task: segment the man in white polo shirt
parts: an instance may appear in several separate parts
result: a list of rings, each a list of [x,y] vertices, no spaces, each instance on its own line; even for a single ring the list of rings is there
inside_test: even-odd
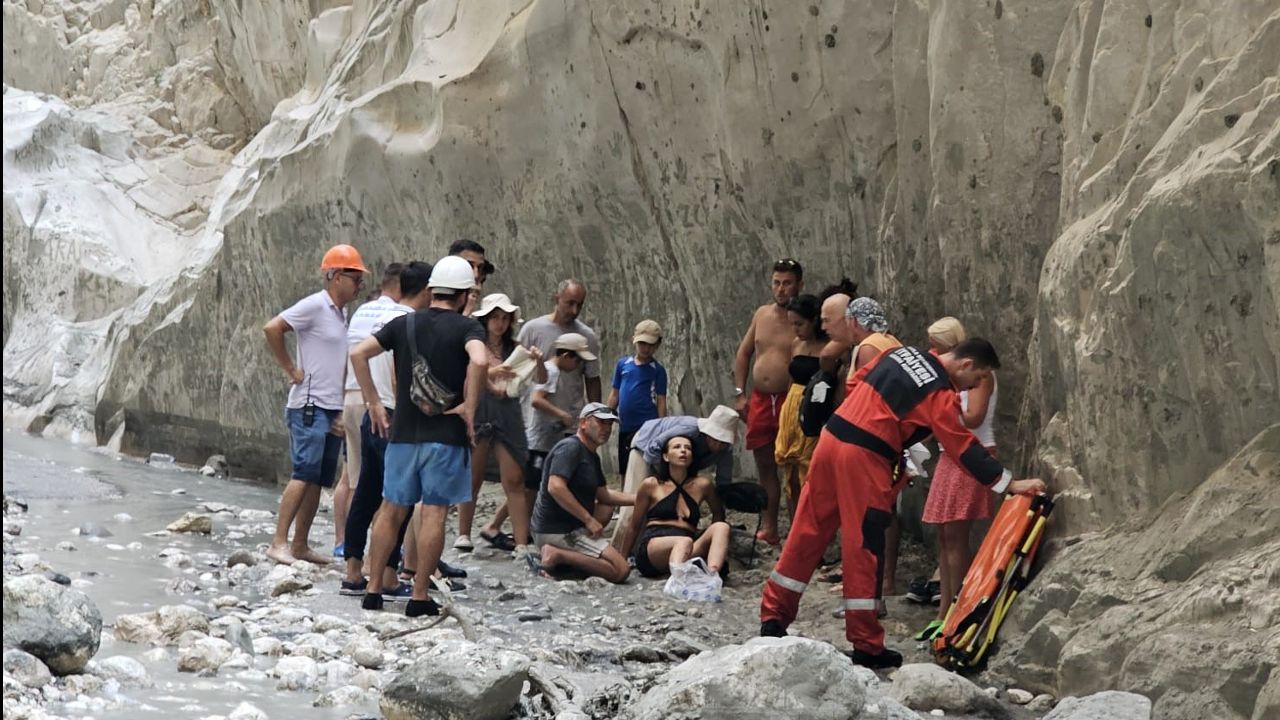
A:
[[[326,252],[321,264],[325,288],[304,298],[272,319],[263,328],[268,347],[292,385],[286,407],[286,419],[290,437],[292,469],[291,479],[282,495],[276,531],[266,555],[278,563],[291,564],[298,559],[320,564],[330,563],[330,555],[314,552],[309,545],[309,533],[316,513],[322,488],[333,485],[343,440],[341,423],[347,355],[347,328],[343,307],[356,298],[368,272],[357,250],[349,245],[336,245]],[[297,344],[297,363],[289,354],[285,345],[285,333],[295,332]],[[291,544],[288,535],[290,526],[295,526]]]
[[[341,475],[333,493],[333,513],[335,528],[335,556],[344,556],[345,528],[351,504],[361,475],[362,455],[361,421],[365,413],[364,402],[348,361],[342,419],[346,446],[345,471]],[[402,263],[390,263],[385,267],[376,297],[363,304],[352,314],[347,331],[348,348],[353,347],[382,326],[389,318],[410,311],[399,304],[401,299],[400,274],[404,267]]]

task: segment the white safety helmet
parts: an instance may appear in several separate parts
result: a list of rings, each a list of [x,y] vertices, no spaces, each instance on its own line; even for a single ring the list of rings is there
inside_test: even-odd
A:
[[[434,292],[441,291],[467,291],[475,286],[475,275],[471,264],[465,259],[459,256],[446,256],[438,261],[434,266],[427,286]]]

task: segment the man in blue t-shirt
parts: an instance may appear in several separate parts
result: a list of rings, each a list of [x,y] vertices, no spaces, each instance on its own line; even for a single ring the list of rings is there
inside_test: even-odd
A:
[[[608,400],[609,407],[617,412],[620,418],[618,453],[619,473],[625,476],[632,438],[646,421],[667,415],[666,399],[668,382],[666,370],[654,357],[662,338],[660,325],[655,321],[646,319],[636,325],[633,337],[636,354],[618,359],[613,376],[611,393]]]

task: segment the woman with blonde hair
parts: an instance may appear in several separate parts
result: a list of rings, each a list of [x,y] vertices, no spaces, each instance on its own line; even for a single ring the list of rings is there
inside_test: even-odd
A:
[[[973,522],[991,517],[990,491],[967,473],[957,461],[944,452],[940,452],[923,514],[923,522],[937,526],[937,535],[941,600],[937,616],[915,637],[919,640],[930,640],[940,631],[950,605],[958,591],[972,557],[969,539]],[[971,390],[960,392],[962,423],[973,431],[982,445],[994,456],[996,452],[993,423],[997,394],[996,378],[994,372]],[[945,353],[966,339],[967,335],[961,322],[953,317],[945,317],[931,324],[928,330],[931,352]]]

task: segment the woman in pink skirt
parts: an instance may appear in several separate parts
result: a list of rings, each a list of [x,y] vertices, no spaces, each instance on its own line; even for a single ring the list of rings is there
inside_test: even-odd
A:
[[[923,522],[938,526],[937,538],[941,587],[941,601],[936,619],[915,637],[920,640],[930,640],[940,630],[951,603],[958,591],[972,557],[969,539],[973,522],[991,517],[991,491],[967,473],[957,461],[944,452],[940,452],[923,514]],[[983,446],[994,456],[996,452],[993,423],[997,396],[997,385],[994,374],[972,390],[961,392],[961,418],[966,427],[970,428]],[[928,330],[931,348],[938,353],[946,352],[966,338],[962,324],[954,317],[945,317],[931,325]]]

